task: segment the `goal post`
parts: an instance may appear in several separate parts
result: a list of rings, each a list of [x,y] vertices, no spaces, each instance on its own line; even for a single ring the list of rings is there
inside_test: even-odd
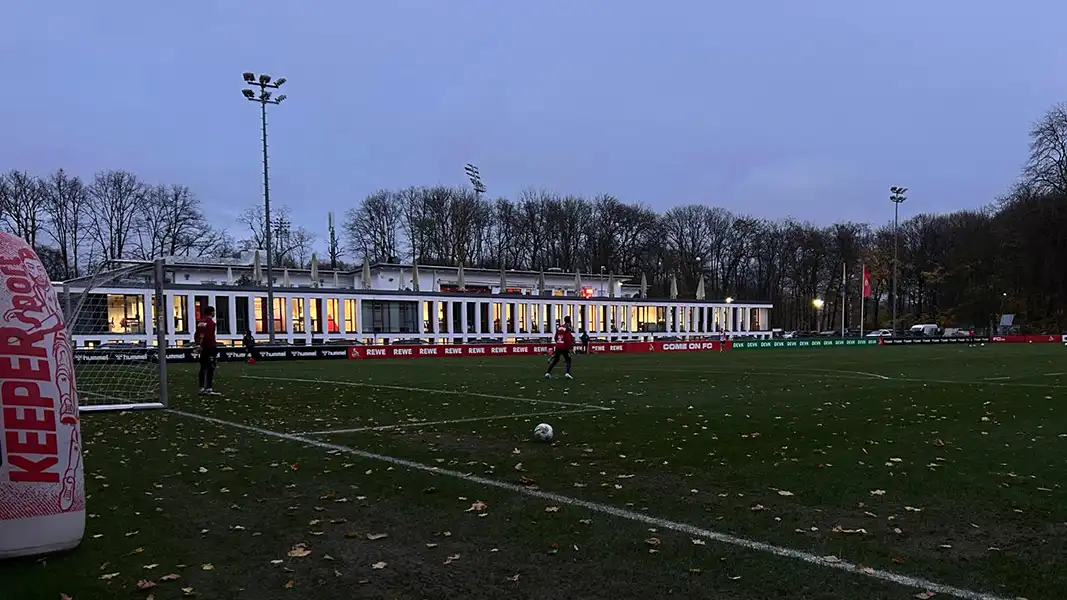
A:
[[[168,407],[167,374],[167,314],[164,289],[165,279],[164,259],[156,259],[152,265],[136,265],[110,269],[106,263],[88,278],[64,283],[61,294],[73,346],[75,365],[75,383],[81,413],[158,409]],[[137,341],[131,342],[127,333],[137,333]]]

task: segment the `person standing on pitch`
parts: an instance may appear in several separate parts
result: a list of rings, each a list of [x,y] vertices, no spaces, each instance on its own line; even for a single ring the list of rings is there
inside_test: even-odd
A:
[[[571,353],[575,342],[571,327],[571,320],[569,316],[565,316],[563,324],[557,328],[554,337],[554,351],[545,374],[545,379],[550,379],[552,370],[562,357],[565,362],[565,377],[572,380],[571,371],[571,366],[572,362]]]
[[[216,326],[214,319],[215,309],[209,306],[205,311],[204,316],[198,321],[194,337],[194,341],[199,349],[199,395],[217,396],[222,395],[213,390],[213,381],[216,363],[217,353]]]

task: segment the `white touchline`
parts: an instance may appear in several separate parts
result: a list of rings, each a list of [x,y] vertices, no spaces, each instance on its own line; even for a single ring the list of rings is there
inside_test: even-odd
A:
[[[539,404],[547,404],[583,408],[593,410],[612,410],[608,407],[578,403],[507,396],[481,393],[458,390],[452,390],[412,387],[384,384],[335,380],[257,376],[243,375],[242,378],[248,379],[310,383],[340,385],[346,386],[375,388],[438,394],[467,396]]]
[[[462,423],[543,416],[554,416],[593,412],[605,412],[599,408],[588,408],[562,411],[540,412],[498,415],[435,421],[417,421],[388,425],[304,432],[293,434],[295,435],[318,436],[322,435],[352,433],[368,431],[385,431],[394,429],[416,427],[455,424]]]
[[[756,541],[598,503],[526,487],[399,458],[369,452],[345,446],[229,421],[174,409],[166,409],[170,413],[217,424],[333,451],[362,457],[433,474],[450,477],[561,504],[578,507],[594,512],[675,531],[725,544],[796,560],[810,564],[839,570],[899,585],[968,600],[1011,600],[1010,598],[964,589],[924,579],[866,567],[829,557],[822,557],[806,552]]]

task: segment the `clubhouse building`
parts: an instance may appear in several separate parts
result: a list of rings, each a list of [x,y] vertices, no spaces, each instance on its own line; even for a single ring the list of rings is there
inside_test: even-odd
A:
[[[365,263],[357,270],[303,269],[274,269],[273,309],[275,340],[291,345],[336,344],[398,344],[509,343],[544,341],[567,315],[577,331],[587,331],[593,339],[619,341],[717,338],[723,331],[733,337],[770,338],[770,303],[718,298],[706,300],[698,287],[697,298],[644,298],[643,278],[605,273],[569,273],[556,269],[541,272],[416,265]],[[74,314],[70,324],[77,347],[155,346],[158,326],[165,327],[168,347],[190,345],[196,322],[207,306],[215,306],[218,337],[222,345],[238,345],[248,331],[261,343],[269,338],[266,277],[257,251],[238,259],[197,259],[177,256],[165,259],[162,288],[165,319],[155,318],[156,281],[151,261],[117,261],[113,270],[54,284],[69,314]]]

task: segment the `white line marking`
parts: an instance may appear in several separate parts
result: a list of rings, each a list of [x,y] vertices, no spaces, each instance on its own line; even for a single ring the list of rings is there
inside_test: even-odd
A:
[[[1048,373],[1043,375],[1047,377],[1061,376],[1065,375],[1065,373],[1059,372],[1057,373]]]
[[[170,413],[299,443],[328,450],[362,457],[433,474],[446,476],[557,503],[583,508],[587,510],[715,541],[724,544],[793,559],[817,566],[835,569],[903,586],[967,600],[1010,600],[1009,598],[960,588],[920,578],[860,566],[849,562],[832,560],[809,553],[701,528],[695,526],[545,491],[531,489],[517,485],[394,457],[364,451],[349,447],[269,430],[253,426],[168,408]]]
[[[996,377],[990,377],[984,378],[984,381],[1002,381],[1011,379],[1011,377],[1009,376],[1000,376]]]
[[[561,411],[525,413],[454,419],[450,420],[409,422],[390,425],[304,432],[293,434],[304,436],[316,436],[334,434],[352,433],[368,431],[385,431],[403,428],[432,426],[485,421],[542,416],[553,416],[593,412],[605,412],[599,408],[590,408]]]
[[[608,407],[594,405],[559,401],[497,395],[458,390],[423,388],[338,380],[330,380],[242,375],[242,378],[249,379],[324,384],[339,385],[355,387],[363,387],[417,392],[433,394],[440,394],[466,396],[539,404],[547,404],[583,408],[593,410],[612,410]]]

